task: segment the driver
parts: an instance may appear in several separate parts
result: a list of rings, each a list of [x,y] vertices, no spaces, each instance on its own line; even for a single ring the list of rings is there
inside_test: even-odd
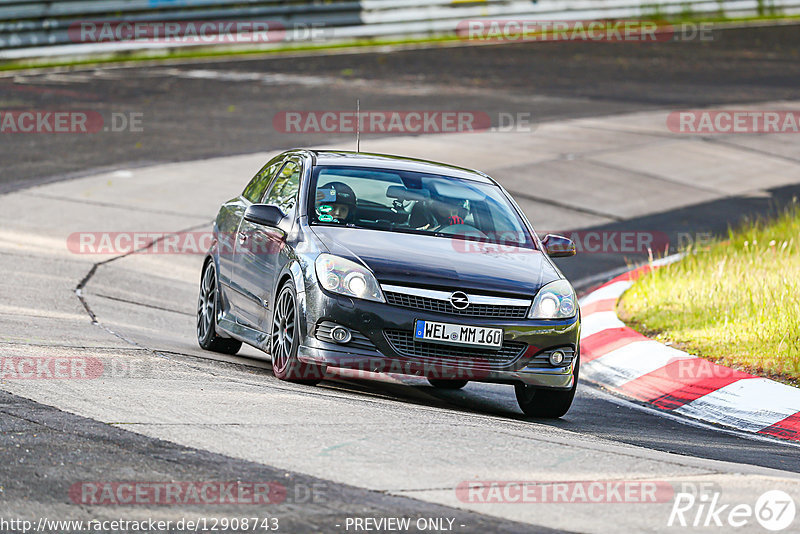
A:
[[[350,223],[355,219],[356,199],[356,194],[347,184],[340,182],[330,182],[317,189],[316,211],[318,220],[322,222],[332,222],[344,224]]]
[[[463,203],[457,199],[446,197],[441,197],[437,199],[426,201],[429,215],[427,224],[419,228],[421,230],[430,230],[455,225],[465,224],[462,216],[463,210]]]

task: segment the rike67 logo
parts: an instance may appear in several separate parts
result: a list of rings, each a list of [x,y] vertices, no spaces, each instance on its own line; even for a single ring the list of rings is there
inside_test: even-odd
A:
[[[733,528],[740,528],[756,522],[768,531],[782,531],[792,526],[796,513],[796,507],[793,498],[782,490],[771,490],[764,493],[757,498],[754,504],[723,502],[720,491],[708,491],[701,488],[700,491],[682,491],[675,494],[675,499],[667,522],[668,526],[703,528],[723,527],[729,531]]]

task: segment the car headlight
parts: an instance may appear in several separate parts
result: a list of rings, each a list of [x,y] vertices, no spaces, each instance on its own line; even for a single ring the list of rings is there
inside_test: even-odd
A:
[[[344,295],[362,299],[385,302],[378,283],[371,271],[358,263],[331,254],[323,253],[318,256],[315,262],[316,275],[321,286],[326,290]]]
[[[535,299],[529,315],[529,319],[565,319],[574,317],[577,313],[578,308],[576,296],[574,290],[568,281],[563,279],[549,283],[540,289]]]

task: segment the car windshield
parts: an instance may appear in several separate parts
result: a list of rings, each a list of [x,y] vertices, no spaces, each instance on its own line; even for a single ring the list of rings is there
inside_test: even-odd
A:
[[[312,179],[309,218],[313,224],[347,226],[394,232],[416,233],[476,240],[534,248],[533,242],[521,218],[500,188],[492,184],[446,176],[399,170],[338,166],[321,166],[315,168]]]

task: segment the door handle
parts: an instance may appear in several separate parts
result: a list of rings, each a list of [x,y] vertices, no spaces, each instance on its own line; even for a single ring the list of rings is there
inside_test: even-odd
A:
[[[247,241],[248,235],[243,232],[239,232],[238,235],[239,242],[243,244],[244,243]]]

